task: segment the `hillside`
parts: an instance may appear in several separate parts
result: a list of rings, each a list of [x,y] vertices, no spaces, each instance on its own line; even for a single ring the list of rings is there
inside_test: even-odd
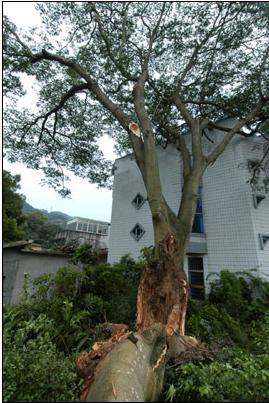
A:
[[[57,211],[48,212],[47,210],[42,209],[38,209],[30,205],[29,203],[25,202],[23,207],[23,211],[26,212],[32,213],[33,212],[40,212],[48,217],[48,220],[50,223],[64,225],[71,217],[63,212]]]

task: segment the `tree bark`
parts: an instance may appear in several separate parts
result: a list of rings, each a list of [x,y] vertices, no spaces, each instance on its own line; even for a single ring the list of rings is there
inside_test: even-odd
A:
[[[170,358],[182,357],[184,353],[188,352],[188,361],[191,356],[195,356],[199,343],[196,339],[187,336],[179,337],[167,337],[166,332],[166,328],[162,323],[157,323],[141,333],[131,333],[132,337],[130,337],[130,332],[126,333],[105,356],[98,364],[89,377],[89,381],[86,385],[81,396],[81,401],[94,402],[151,402],[158,401],[162,393],[164,378],[165,365]],[[86,365],[90,368],[92,364],[91,360],[86,361]],[[92,356],[92,361],[94,361],[94,356]]]
[[[187,280],[183,267],[184,261],[184,255],[179,256],[175,236],[170,232],[159,244],[158,259],[152,261],[147,264],[142,275],[139,286],[137,300],[137,316],[136,327],[139,332],[151,327],[155,323],[161,323],[166,326],[166,333],[168,337],[174,334],[184,335],[186,310],[188,297]]]

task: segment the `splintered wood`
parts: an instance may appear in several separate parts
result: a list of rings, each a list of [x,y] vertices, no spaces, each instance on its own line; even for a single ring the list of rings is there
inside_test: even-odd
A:
[[[129,129],[132,133],[133,134],[138,137],[140,138],[141,136],[140,128],[139,127],[135,122],[131,122],[129,125]]]
[[[137,316],[136,327],[138,331],[142,331],[150,327],[155,323],[163,323],[166,327],[166,335],[171,336],[174,334],[184,335],[185,327],[185,318],[187,306],[188,294],[188,286],[185,273],[178,265],[177,249],[174,235],[170,233],[159,243],[159,261],[149,262],[145,268],[141,278],[138,290],[137,303]]]
[[[128,330],[128,326],[123,324],[112,324],[112,333],[111,338],[107,340],[102,342],[98,342],[94,343],[90,352],[81,352],[78,356],[76,361],[76,365],[79,371],[85,382],[84,387],[80,394],[80,401],[84,402],[87,398],[89,390],[94,380],[95,370],[98,364],[113,348],[118,342],[127,338],[130,333]],[[113,392],[116,396],[115,384],[112,385]]]

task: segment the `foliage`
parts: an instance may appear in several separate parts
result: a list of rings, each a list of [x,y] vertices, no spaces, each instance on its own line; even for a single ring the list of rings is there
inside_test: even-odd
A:
[[[238,322],[227,311],[225,307],[221,307],[206,301],[190,301],[188,308],[186,328],[186,333],[194,336],[208,343],[215,341],[221,344],[229,344],[233,343],[244,344],[247,342],[247,337],[244,331]]]
[[[27,315],[25,319],[21,317],[18,321],[18,310],[16,306],[14,307],[5,308],[5,324],[3,338],[4,353],[3,370],[3,400],[13,402],[33,401],[42,402],[78,401],[79,385],[80,383],[75,370],[74,356],[65,357],[63,353],[58,351],[53,340],[56,330],[56,323],[49,319],[45,314],[41,314],[35,317]]]
[[[85,269],[88,279],[88,290],[92,293],[101,297],[104,302],[105,317],[108,321],[115,322],[122,322],[128,324],[132,327],[134,326],[136,310],[136,297],[139,280],[142,269],[142,264],[136,262],[128,256],[124,256],[119,263],[115,263],[114,265],[104,264],[100,264],[93,269],[90,266]]]
[[[55,274],[50,273],[33,280],[33,289],[30,293],[29,279],[27,275],[21,304],[4,306],[4,401],[77,401],[78,390],[82,388],[75,370],[75,355],[82,350],[89,350],[94,342],[110,335],[110,322],[128,322],[132,328],[135,318],[135,299],[137,287],[143,264],[135,262],[126,255],[119,263],[113,265],[101,264],[94,266],[86,264],[81,267],[63,267]],[[192,363],[168,369],[164,397],[164,401],[268,401],[269,362],[268,358],[269,334],[268,283],[252,274],[232,273],[222,272],[212,286],[209,301],[190,301],[187,320],[187,333],[197,335],[217,350],[216,357],[201,363]],[[239,305],[234,310],[228,299],[223,297],[224,292]],[[222,349],[222,345],[231,346]],[[82,258],[89,262],[82,253]]]
[[[22,209],[24,201],[24,196],[16,192],[20,189],[19,181],[20,183],[20,175],[13,175],[9,172],[4,170],[3,173],[3,237],[4,241],[14,241],[23,239],[24,235],[23,225],[24,223],[24,218],[22,213]]]
[[[258,276],[254,269],[253,271],[247,271],[234,273],[227,271],[223,271],[213,280],[208,298],[210,302],[224,307],[229,314],[240,323],[248,323],[253,320],[256,320],[263,315],[269,303],[269,283]]]
[[[233,349],[224,349],[218,360],[212,362],[196,364],[192,363],[180,366],[174,370],[169,381],[170,385],[166,393],[165,401],[188,402],[223,402],[227,401],[248,402],[269,402],[269,358],[267,354],[254,355],[234,347]]]
[[[222,344],[236,343],[242,346],[250,343],[250,328],[251,324],[264,319],[264,315],[268,312],[269,300],[269,283],[263,279],[254,275],[255,271],[236,272],[222,271],[218,274],[215,274],[215,279],[211,282],[209,295],[207,300],[203,301],[190,300],[188,308],[188,312],[187,329],[188,333],[196,336],[207,342],[218,341]]]
[[[82,264],[89,264],[93,265],[97,263],[99,258],[99,254],[97,250],[93,249],[93,246],[89,244],[83,244],[76,249],[71,259],[71,261],[75,264],[81,263]]]
[[[49,212],[46,210],[42,209],[38,209],[32,206],[28,203],[25,201],[23,208],[23,211],[27,213],[39,212],[47,216],[49,223],[63,225],[65,225],[66,222],[71,219],[71,216],[68,215],[60,211],[53,211]]]
[[[269,283],[250,272],[242,272],[234,273],[223,270],[211,284],[208,301],[190,301],[187,320],[187,333],[196,335],[208,343],[212,350],[216,352],[215,358],[203,362],[187,364],[171,368],[168,372],[164,396],[164,401],[190,401],[197,402],[238,401],[242,402],[247,401],[269,401],[269,361],[268,357],[269,341],[269,308],[268,299]]]
[[[66,178],[60,168],[64,167],[89,180],[101,184],[107,183],[111,166],[104,158],[98,146],[98,139],[104,132],[116,140],[118,151],[128,150],[135,145],[127,135],[129,121],[143,120],[137,114],[133,91],[134,85],[146,71],[144,98],[147,116],[154,130],[153,139],[157,144],[175,143],[189,128],[188,116],[195,118],[208,118],[213,123],[226,116],[241,117],[247,115],[261,100],[264,104],[261,110],[250,117],[247,121],[252,134],[256,129],[265,136],[268,131],[268,78],[266,74],[268,67],[268,5],[264,2],[148,2],[39,2],[36,7],[42,18],[42,25],[31,32],[20,32],[11,21],[4,17],[4,81],[5,93],[11,98],[10,107],[6,109],[6,143],[9,160],[22,160],[35,169],[42,169],[52,185],[61,189],[63,194],[69,194],[63,182]],[[23,96],[22,73],[34,77],[39,87],[39,98],[36,111],[16,109],[16,97]],[[175,94],[179,94],[183,106],[176,112]]]
[[[48,217],[40,212],[35,212],[31,213],[24,213],[25,219],[25,235],[27,239],[30,239],[40,243],[46,246],[50,246],[53,242],[55,235],[60,231],[62,227],[60,225],[54,224],[48,222]]]
[[[129,322],[131,326],[135,319],[135,299],[141,266],[128,257],[124,257],[121,262],[112,266],[106,264],[79,268],[74,266],[64,267],[58,270],[56,274],[51,273],[43,275],[33,280],[31,286],[29,276],[26,276],[21,302],[15,306],[4,305],[4,348],[5,352],[4,365],[4,401],[77,401],[81,384],[75,369],[75,355],[82,350],[89,351],[94,341],[109,337],[111,333],[111,325],[107,320],[117,322]],[[86,260],[85,255],[81,254],[82,258]]]
[[[31,314],[35,318],[43,314],[55,323],[57,331],[54,335],[54,340],[59,350],[69,354],[74,350],[89,349],[95,338],[95,328],[99,323],[106,322],[126,323],[133,327],[135,319],[136,295],[142,266],[126,256],[121,262],[114,265],[102,264],[80,268],[73,266],[62,267],[55,274],[51,273],[42,275],[32,281],[32,287],[27,276],[21,302],[17,308],[17,317],[23,319],[27,310],[27,317]]]

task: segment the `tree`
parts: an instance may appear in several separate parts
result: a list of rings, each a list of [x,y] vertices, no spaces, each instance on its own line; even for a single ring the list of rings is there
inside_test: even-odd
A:
[[[187,281],[183,266],[197,203],[199,183],[205,170],[222,154],[229,143],[237,135],[249,136],[259,132],[263,141],[268,129],[268,35],[268,4],[264,2],[225,2],[179,3],[169,2],[139,3],[89,2],[77,3],[54,2],[36,4],[43,20],[44,29],[37,38],[37,32],[30,34],[20,33],[10,21],[4,20],[4,45],[7,93],[19,96],[22,92],[18,73],[22,72],[35,77],[40,86],[38,112],[7,110],[7,144],[10,159],[19,158],[30,166],[43,169],[56,187],[63,176],[62,165],[91,180],[104,184],[108,182],[107,165],[97,147],[96,140],[100,134],[106,132],[116,140],[118,151],[128,149],[132,151],[146,187],[155,235],[155,257],[147,263],[141,279],[137,302],[137,329],[141,332],[160,322],[165,326],[164,335],[184,334],[187,299]],[[162,192],[155,144],[175,143],[182,160],[184,183],[179,211],[175,214],[169,207]],[[207,156],[203,153],[202,145],[211,127],[223,131],[223,138]],[[226,115],[237,118],[233,128],[225,128],[217,122]],[[187,133],[191,139],[190,144],[186,143]],[[157,340],[152,335],[151,345]]]
[[[32,239],[39,242],[44,243],[51,243],[55,237],[56,233],[60,231],[62,227],[56,224],[48,223],[48,217],[40,212],[35,212],[31,213],[25,213],[25,230],[27,239]]]
[[[19,181],[20,183],[20,175],[13,175],[9,172],[4,170],[3,173],[3,237],[4,241],[15,241],[23,239],[24,235],[24,231],[23,227],[24,223],[24,217],[22,213],[22,209],[24,201],[24,196],[16,192],[20,189]]]

